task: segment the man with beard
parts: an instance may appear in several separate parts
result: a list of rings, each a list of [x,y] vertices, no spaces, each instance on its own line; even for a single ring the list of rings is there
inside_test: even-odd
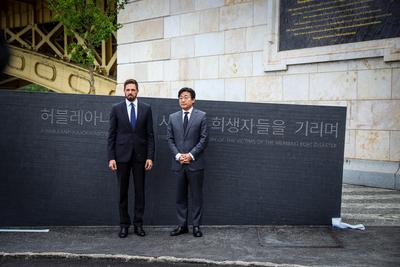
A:
[[[124,93],[126,98],[123,102],[113,105],[110,115],[110,124],[108,140],[108,152],[109,168],[117,173],[119,189],[119,204],[120,226],[119,238],[123,238],[127,237],[131,221],[128,210],[128,193],[130,172],[132,172],[135,192],[135,202],[133,223],[134,227],[134,233],[139,236],[145,236],[145,232],[143,229],[143,220],[145,201],[145,172],[152,169],[154,157],[154,138],[152,112],[150,105],[138,100],[137,97],[139,90],[137,81],[133,79],[127,79],[124,84]]]

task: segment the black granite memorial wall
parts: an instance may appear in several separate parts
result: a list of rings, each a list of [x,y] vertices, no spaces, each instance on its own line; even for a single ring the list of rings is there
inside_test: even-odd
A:
[[[348,43],[365,41],[389,38],[400,37],[400,1],[363,0],[357,1],[322,1],[324,0],[310,1],[287,0],[283,1],[279,1],[280,5],[279,34],[279,51],[314,47]]]
[[[204,224],[252,225],[267,224],[331,224],[331,218],[340,216],[342,178],[346,108],[338,107],[247,103],[212,101],[197,101],[195,106],[207,112],[210,132],[204,188]],[[112,104],[121,101],[122,97],[30,93],[2,91],[0,95],[0,117],[2,121],[0,132],[0,226],[71,225],[114,225],[118,223],[116,177],[107,167],[106,148],[109,112]],[[170,173],[170,154],[166,140],[166,127],[169,113],[178,110],[178,101],[173,99],[142,98],[152,105],[156,137],[156,155],[155,166],[146,179],[146,200],[145,223],[156,225],[175,224],[175,182]]]

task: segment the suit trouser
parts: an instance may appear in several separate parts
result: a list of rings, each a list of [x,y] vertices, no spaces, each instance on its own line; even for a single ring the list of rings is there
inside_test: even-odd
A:
[[[177,214],[178,224],[181,226],[188,226],[188,187],[190,188],[190,192],[192,201],[192,220],[193,226],[198,226],[201,224],[202,214],[202,205],[203,199],[202,192],[204,176],[204,170],[190,171],[186,165],[180,171],[174,171],[177,180],[176,203]]]
[[[131,162],[123,163],[117,163],[117,173],[119,189],[119,204],[120,226],[128,227],[131,223],[131,221],[128,210],[128,194],[130,173],[132,172],[133,177],[135,197],[134,214],[133,224],[140,227],[143,223],[143,219],[145,203],[145,173],[144,162],[139,162],[132,160]]]

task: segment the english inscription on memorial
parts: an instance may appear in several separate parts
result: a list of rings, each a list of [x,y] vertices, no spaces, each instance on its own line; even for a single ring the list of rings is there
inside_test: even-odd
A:
[[[334,0],[332,1],[289,0],[280,2],[279,51],[331,45],[398,37],[400,37],[400,1],[394,0],[383,1],[381,0],[364,0],[350,1]]]
[[[204,224],[244,224],[249,225],[272,224],[330,224],[332,217],[340,217],[346,107],[313,106],[207,101],[196,101],[195,106],[207,112],[210,137],[206,152],[206,165],[204,187]],[[29,93],[0,91],[0,115],[2,122],[0,133],[0,167],[1,171],[0,190],[0,226],[37,225],[114,225],[118,223],[117,184],[115,174],[108,169],[106,148],[109,123],[108,119],[112,104],[122,101],[121,97]],[[166,130],[169,114],[179,109],[177,99],[142,98],[138,100],[152,104],[156,145],[156,155],[154,168],[146,178],[146,201],[145,224],[162,225],[175,224],[175,181],[170,170],[171,155],[166,140]]]

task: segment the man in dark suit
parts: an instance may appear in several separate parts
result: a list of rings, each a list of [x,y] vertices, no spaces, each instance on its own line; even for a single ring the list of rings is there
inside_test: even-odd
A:
[[[202,216],[202,193],[204,174],[204,153],[208,140],[208,135],[206,113],[193,107],[195,100],[195,90],[185,87],[178,92],[179,103],[181,110],[170,115],[167,130],[167,136],[169,147],[173,156],[171,168],[177,180],[176,203],[178,226],[169,234],[172,236],[180,235],[188,232],[188,186],[190,189],[192,200],[192,212],[193,236],[201,238],[202,234],[200,227]]]
[[[108,140],[108,150],[109,168],[117,173],[119,189],[119,203],[120,227],[119,237],[124,238],[128,235],[128,231],[131,221],[128,211],[128,192],[130,172],[132,172],[135,191],[135,201],[133,225],[134,225],[134,233],[139,236],[145,236],[145,232],[143,229],[143,220],[145,201],[145,172],[152,169],[154,157],[154,138],[152,112],[151,107],[147,104],[138,100],[137,95],[139,90],[137,81],[133,79],[125,80],[124,87],[124,93],[126,99],[122,102],[113,105],[110,115],[110,124]]]

